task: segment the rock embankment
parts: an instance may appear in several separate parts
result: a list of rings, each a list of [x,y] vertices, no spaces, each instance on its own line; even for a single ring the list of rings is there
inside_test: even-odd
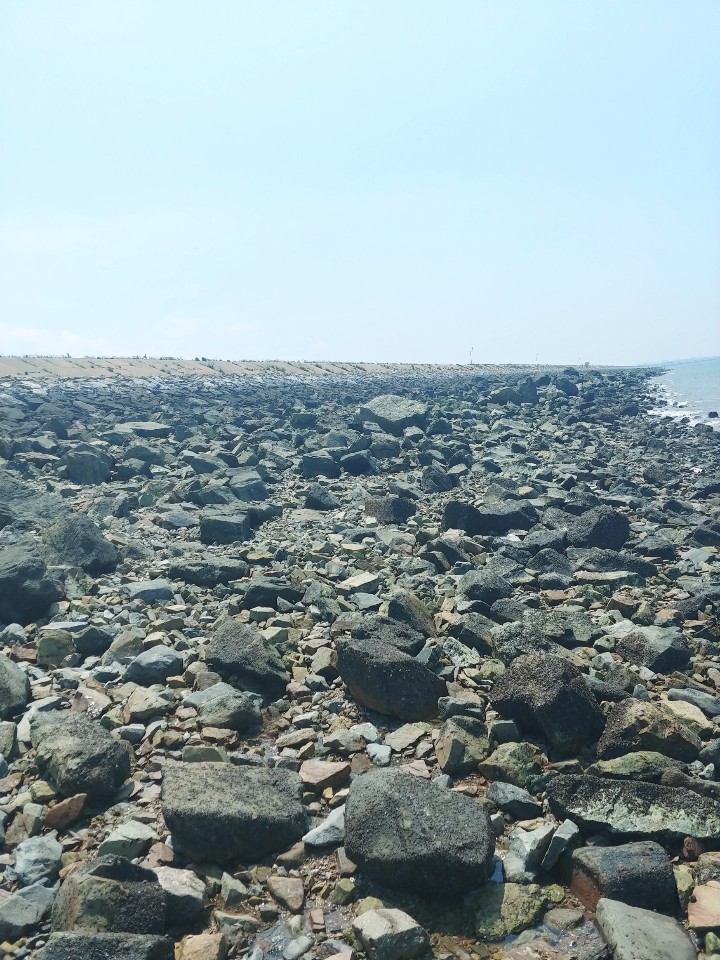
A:
[[[649,960],[720,956],[720,432],[646,414],[653,404],[645,371],[307,366],[164,370],[161,360],[94,380],[89,360],[65,381],[46,363],[35,380],[5,379],[0,390],[0,956],[46,960],[300,960],[395,960],[505,957],[509,960]]]

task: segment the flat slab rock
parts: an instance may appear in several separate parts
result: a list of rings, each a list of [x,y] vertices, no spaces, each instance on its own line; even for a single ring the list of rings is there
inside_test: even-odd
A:
[[[689,836],[701,840],[713,839],[720,835],[720,803],[685,789],[644,782],[602,779],[584,775],[559,775],[549,782],[547,790],[551,811],[560,819],[571,819],[586,831],[601,831],[620,836],[644,836],[671,841],[680,841]]]
[[[169,938],[150,935],[69,932],[53,934],[45,947],[37,953],[37,960],[113,960],[173,960],[174,956],[173,942]]]
[[[613,960],[696,960],[697,954],[693,944],[677,921],[645,909],[630,906],[620,902],[603,898],[598,903],[596,918],[603,936],[613,952]]]
[[[165,821],[173,836],[188,856],[206,862],[225,862],[235,859],[251,862],[270,852],[286,847],[302,837],[307,828],[302,798],[302,783],[298,775],[286,770],[261,767],[236,767],[227,763],[193,763],[167,762],[163,767],[162,808]]]

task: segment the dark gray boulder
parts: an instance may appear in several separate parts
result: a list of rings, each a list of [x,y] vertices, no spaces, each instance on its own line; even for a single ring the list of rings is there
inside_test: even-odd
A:
[[[173,960],[175,954],[172,940],[162,936],[121,933],[101,933],[65,932],[52,934],[46,946],[36,954],[36,960],[105,960]]]
[[[617,511],[605,506],[598,506],[586,511],[576,518],[568,525],[567,534],[567,540],[570,545],[581,547],[596,547],[612,550],[620,550],[629,537],[630,527],[627,517]]]
[[[609,712],[605,729],[597,747],[598,760],[610,760],[632,752],[643,751],[657,752],[676,760],[690,762],[696,759],[703,743],[670,709],[660,705],[631,698],[616,702]]]
[[[144,651],[132,660],[126,669],[124,679],[142,686],[150,686],[163,683],[171,676],[177,676],[182,673],[184,664],[182,655],[176,652],[173,648],[159,644]]]
[[[410,499],[392,495],[368,498],[365,502],[365,513],[369,516],[375,517],[381,524],[396,525],[402,525],[417,512],[416,506]]]
[[[165,895],[154,873],[122,857],[108,855],[99,857],[69,875],[61,885],[52,910],[52,931],[82,931],[100,933],[164,934],[166,910]]]
[[[261,724],[260,709],[255,699],[223,682],[219,682],[185,697],[184,704],[196,708],[201,725],[229,729],[241,732]]]
[[[459,591],[470,600],[482,603],[489,607],[498,600],[502,598],[509,598],[512,594],[512,585],[503,577],[493,572],[480,569],[470,571],[463,575],[459,583]]]
[[[204,544],[228,544],[247,541],[252,538],[253,533],[252,524],[247,511],[235,511],[203,510],[200,515],[200,541]]]
[[[309,484],[305,497],[305,507],[308,509],[327,511],[339,508],[341,504],[337,497],[326,488],[317,483]]]
[[[482,805],[468,797],[439,789],[434,785],[400,769],[372,772],[356,777],[351,786],[346,806],[345,819],[346,825],[345,848],[349,856],[366,876],[384,886],[412,891],[428,897],[453,897],[478,887],[487,880],[492,870],[494,838],[487,813]]]
[[[57,586],[48,575],[47,568],[33,540],[28,537],[21,537],[16,543],[0,548],[0,620],[9,623],[15,622],[26,625],[42,617],[52,603],[60,599],[61,594]]]
[[[451,500],[446,505],[443,515],[442,525],[445,530],[460,529],[472,536],[502,535],[512,530],[529,530],[538,520],[538,513],[531,504],[518,502],[486,504],[479,508],[456,500]]]
[[[21,712],[30,700],[31,690],[28,676],[15,662],[0,654],[0,720],[13,716]]]
[[[221,862],[236,860],[250,863],[270,852],[289,846],[307,832],[306,819],[302,799],[302,783],[298,775],[287,770],[262,767],[237,767],[227,763],[186,763],[168,762],[163,766],[162,808],[165,821],[174,839],[188,856],[202,861]]]
[[[504,717],[515,720],[527,731],[539,735],[561,754],[572,755],[596,742],[603,732],[604,716],[578,669],[562,658],[548,654],[539,653],[520,657],[513,661],[495,684],[490,695],[491,704]]]
[[[600,897],[605,897],[638,907],[655,910],[665,913],[676,914],[678,907],[678,895],[671,862],[665,850],[656,841],[641,841],[615,846],[601,846],[583,847],[574,851],[572,858],[572,874],[571,887],[573,894],[589,908],[594,910]]]
[[[384,714],[408,721],[425,720],[437,715],[437,700],[448,692],[445,683],[422,663],[388,643],[378,639],[364,639],[355,638],[337,640],[338,670],[343,681],[354,698],[363,705]]]
[[[40,769],[50,774],[60,792],[66,796],[83,793],[96,800],[111,797],[129,776],[131,771],[130,756],[127,745],[113,738],[105,728],[80,713],[38,712],[33,715],[31,723],[31,738],[36,751],[36,761]]]
[[[204,648],[205,661],[210,669],[220,675],[222,679],[242,690],[260,694],[266,701],[271,702],[283,696],[290,677],[276,651],[265,639],[256,627],[228,618],[220,623]]]
[[[68,479],[75,483],[82,485],[96,485],[108,481],[111,475],[112,459],[105,453],[88,449],[78,449],[69,451],[64,458],[64,462]]]
[[[364,614],[351,622],[350,629],[351,636],[355,639],[374,639],[386,643],[411,656],[417,655],[424,646],[426,639],[424,634],[409,624],[400,622],[380,614]]]
[[[86,516],[70,515],[54,523],[44,535],[44,541],[49,554],[56,562],[78,566],[90,574],[95,575],[114,570],[120,560],[116,549],[95,524]]]
[[[683,670],[689,663],[691,655],[688,643],[679,628],[674,627],[640,626],[622,638],[616,646],[617,653],[629,663],[644,666],[655,672],[669,674],[676,670]]]
[[[258,576],[252,578],[246,590],[242,603],[243,609],[251,609],[258,606],[276,608],[279,597],[289,603],[293,604],[302,600],[304,591],[300,589],[285,579]]]

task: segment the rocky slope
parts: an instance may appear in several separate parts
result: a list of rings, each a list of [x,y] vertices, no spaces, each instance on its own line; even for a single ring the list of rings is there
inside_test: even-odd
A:
[[[1,382],[0,392],[0,955],[58,960],[222,960],[227,957],[398,960],[420,956],[521,960],[685,958],[720,951],[720,515],[720,433],[646,415],[652,400],[643,371],[441,369],[349,370],[319,373],[260,370],[258,374]]]

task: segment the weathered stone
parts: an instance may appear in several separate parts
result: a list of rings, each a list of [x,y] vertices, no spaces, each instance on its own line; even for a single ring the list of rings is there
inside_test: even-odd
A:
[[[354,698],[365,706],[384,714],[408,721],[424,720],[437,715],[437,699],[447,693],[445,683],[423,664],[386,643],[376,640],[364,639],[340,640],[337,643],[339,673]]]
[[[463,776],[476,769],[479,762],[486,759],[491,751],[486,728],[482,722],[470,717],[457,716],[446,720],[440,730],[435,746],[435,752],[440,768],[450,776]]]
[[[572,877],[571,888],[574,895],[590,909],[594,909],[602,896],[634,906],[675,915],[678,906],[676,885],[670,860],[664,849],[653,840],[608,847],[584,847],[574,851],[572,859]]]
[[[185,705],[193,707],[198,711],[198,717],[202,725],[234,730],[241,732],[257,726],[261,723],[261,714],[257,701],[229,684],[220,681],[205,689],[186,696],[184,700]]]
[[[587,831],[603,831],[618,837],[645,836],[679,843],[688,836],[704,841],[720,835],[720,804],[689,790],[650,783],[618,780],[608,781],[589,776],[573,775],[559,775],[548,783],[547,792],[551,810],[558,818],[570,818]]]
[[[389,434],[400,436],[404,430],[410,427],[417,427],[424,430],[427,421],[428,409],[426,404],[411,399],[396,395],[389,394],[376,397],[361,407],[358,414],[362,420],[376,423]]]
[[[25,707],[30,699],[30,683],[27,675],[15,662],[0,654],[0,718],[6,718],[20,713]]]
[[[409,889],[425,895],[445,897],[474,888],[489,876],[494,849],[494,840],[487,813],[481,805],[466,797],[438,789],[432,784],[399,769],[371,772],[358,777],[352,783],[346,806],[346,826],[345,849],[352,860],[374,881],[387,886]]]
[[[563,755],[573,754],[596,741],[603,731],[604,717],[596,701],[590,693],[580,672],[571,664],[559,657],[540,653],[521,657],[512,662],[504,674],[495,684],[491,693],[491,704],[504,716],[514,719],[529,732],[538,734]]]
[[[63,883],[54,904],[52,914],[52,931],[84,931],[102,933],[160,934],[164,932],[166,908],[164,893],[152,871],[138,866],[123,858],[105,855],[96,859],[70,874]]]
[[[45,546],[56,562],[78,566],[90,574],[95,575],[114,570],[119,561],[119,556],[116,548],[102,533],[95,523],[86,516],[68,515],[51,526],[44,535]]]
[[[281,697],[290,678],[274,648],[266,641],[256,627],[231,619],[225,619],[218,627],[204,648],[205,659],[209,668],[240,689],[260,694],[267,702]]]
[[[188,855],[199,859],[223,862],[234,859],[250,860],[289,845],[305,833],[306,821],[301,799],[301,782],[298,775],[285,770],[260,767],[237,767],[223,763],[187,763],[167,762],[163,769],[162,807],[165,820],[174,838]]]
[[[48,574],[46,565],[39,553],[33,540],[27,536],[13,544],[0,548],[0,621],[26,625],[42,617],[47,612],[49,605],[61,598],[61,592]]]
[[[174,960],[173,942],[169,938],[152,935],[95,932],[91,933],[75,932],[53,933],[46,946],[36,954],[38,960],[116,960]]]
[[[657,752],[679,761],[691,761],[696,758],[702,745],[698,737],[676,719],[669,709],[650,703],[630,698],[614,704],[608,716],[606,727],[597,747],[598,760],[607,760],[619,757],[635,750]]]
[[[37,713],[33,716],[31,727],[32,742],[36,750],[36,761],[41,769],[46,770],[54,780],[60,792],[67,796],[82,793],[94,799],[111,797],[130,775],[130,755],[126,745],[119,743],[102,727],[81,714],[62,714],[54,713]]]
[[[603,936],[613,952],[614,960],[696,960],[695,948],[677,921],[650,911],[604,898],[598,902],[596,918]]]
[[[468,898],[468,905],[473,916],[476,935],[482,940],[499,941],[510,935],[517,934],[537,923],[542,915],[546,901],[539,886],[532,884],[502,883],[504,884],[489,884]]]
[[[38,926],[49,914],[56,896],[56,889],[46,886],[42,881],[18,890],[6,899],[0,901],[0,937],[7,941],[14,942],[20,938],[34,932]]]
[[[429,951],[430,941],[428,934],[412,917],[398,909],[384,909],[370,910],[355,918],[353,922],[353,930],[361,942],[370,960],[410,960]]]
[[[54,833],[29,838],[19,844],[15,851],[15,870],[22,885],[26,886],[39,882],[53,883],[58,876],[62,863],[62,848]]]

